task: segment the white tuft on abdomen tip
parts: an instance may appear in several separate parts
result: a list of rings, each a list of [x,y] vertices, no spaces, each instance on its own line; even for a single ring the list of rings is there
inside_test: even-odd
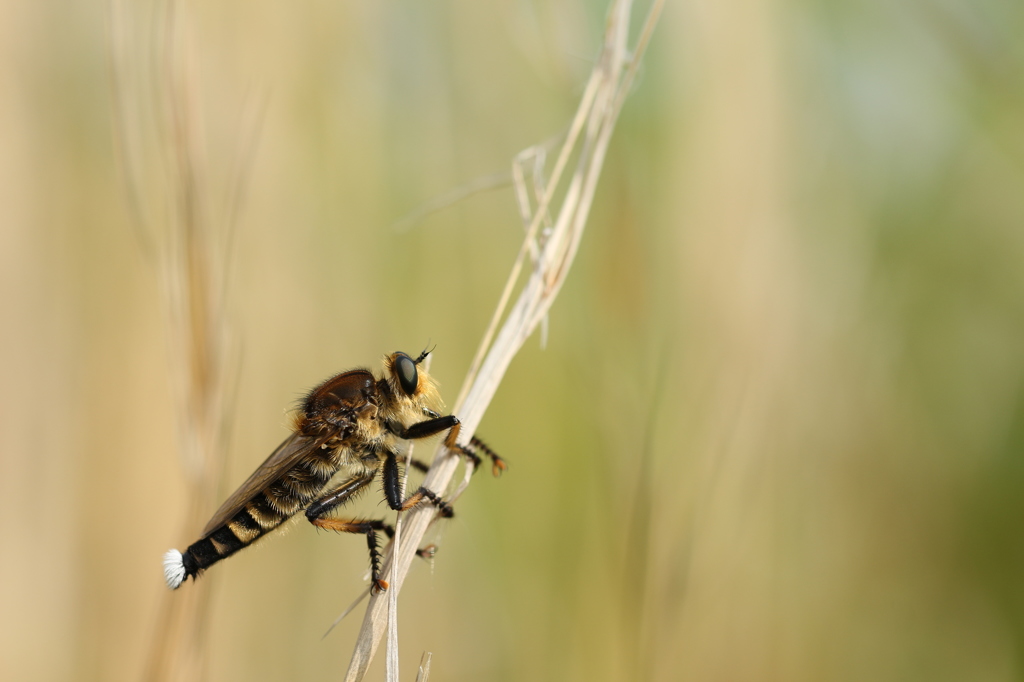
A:
[[[186,577],[186,571],[183,562],[182,554],[177,549],[172,549],[164,554],[163,563],[163,567],[165,580],[169,588],[173,589],[177,589]]]

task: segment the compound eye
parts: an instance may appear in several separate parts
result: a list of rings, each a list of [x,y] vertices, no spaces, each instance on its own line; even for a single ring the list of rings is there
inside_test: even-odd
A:
[[[398,353],[393,366],[401,387],[404,392],[408,395],[413,395],[418,387],[418,375],[415,363],[411,358],[403,353]]]

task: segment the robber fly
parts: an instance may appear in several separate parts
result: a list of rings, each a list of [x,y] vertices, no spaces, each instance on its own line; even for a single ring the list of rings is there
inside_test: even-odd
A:
[[[384,357],[383,378],[377,379],[368,369],[355,369],[334,376],[309,392],[295,418],[294,431],[223,504],[203,530],[202,537],[183,553],[173,549],[164,554],[164,576],[169,587],[176,590],[187,577],[196,578],[201,571],[249,545],[304,509],[307,519],[318,528],[366,535],[369,548],[372,590],[383,591],[389,586],[380,576],[379,531],[392,538],[394,529],[382,520],[341,519],[329,517],[330,512],[366,489],[379,473],[382,479],[384,496],[391,509],[404,511],[424,502],[435,505],[442,517],[452,517],[452,509],[438,494],[422,486],[403,501],[400,486],[398,441],[430,437],[446,430],[445,446],[465,456],[474,469],[481,462],[477,449],[491,459],[496,477],[507,467],[503,460],[479,440],[473,437],[468,446],[457,444],[461,424],[455,415],[440,416],[441,399],[433,380],[418,366],[430,353],[426,350],[415,359],[400,351]],[[414,459],[412,465],[424,472],[428,466]],[[329,485],[338,473],[341,479],[333,486]]]

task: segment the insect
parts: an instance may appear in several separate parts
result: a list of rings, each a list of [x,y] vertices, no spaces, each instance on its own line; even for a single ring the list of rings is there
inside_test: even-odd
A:
[[[422,486],[404,500],[400,486],[398,441],[424,438],[446,431],[445,446],[465,456],[474,469],[482,462],[477,449],[492,460],[494,476],[507,469],[503,459],[475,437],[466,446],[457,443],[461,422],[453,415],[441,416],[441,401],[435,382],[419,366],[430,352],[426,350],[414,359],[401,351],[385,356],[383,378],[377,379],[369,369],[355,369],[334,376],[310,391],[295,418],[294,430],[267,459],[219,508],[202,532],[202,538],[181,552],[172,548],[163,557],[164,578],[171,589],[177,589],[183,581],[249,545],[301,511],[315,527],[365,535],[369,547],[372,591],[384,591],[389,584],[380,577],[379,532],[392,538],[394,529],[382,520],[332,518],[329,513],[364,491],[379,474],[382,479],[385,500],[391,509],[404,511],[423,503],[433,504],[443,518],[453,516],[452,508],[436,493]],[[412,465],[425,472],[428,465],[412,459]]]

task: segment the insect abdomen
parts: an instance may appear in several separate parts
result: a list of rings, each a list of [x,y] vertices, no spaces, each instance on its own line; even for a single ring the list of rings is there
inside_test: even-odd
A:
[[[258,493],[225,524],[211,531],[202,539],[191,545],[183,554],[181,560],[185,576],[195,576],[200,571],[233,554],[279,526],[289,518],[304,508],[321,493],[339,467],[317,453],[300,462],[264,490]]]
[[[286,516],[272,511],[265,500],[259,500],[265,495],[261,493],[227,523],[214,530],[204,538],[191,545],[186,551],[183,558],[187,575],[192,575],[233,554],[284,522],[290,515]],[[256,516],[249,511],[258,507],[263,511]]]

